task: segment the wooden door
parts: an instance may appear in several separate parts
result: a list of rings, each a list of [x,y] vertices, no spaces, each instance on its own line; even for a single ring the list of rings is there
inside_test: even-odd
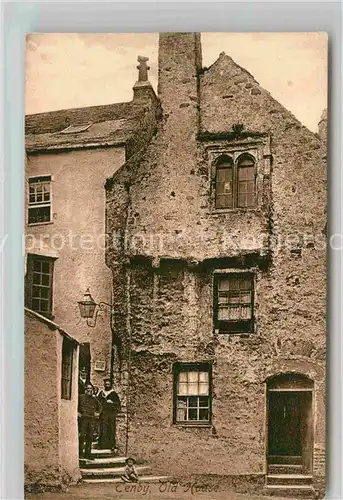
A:
[[[301,397],[301,393],[289,391],[281,392],[273,392],[269,392],[268,446],[268,452],[269,456],[300,456],[302,453],[302,426]]]

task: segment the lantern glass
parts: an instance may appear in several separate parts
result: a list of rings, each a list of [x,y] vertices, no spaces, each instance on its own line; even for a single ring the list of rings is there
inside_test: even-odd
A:
[[[96,306],[97,305],[90,293],[89,289],[87,289],[85,294],[83,300],[78,302],[80,311],[80,314],[82,318],[86,318],[88,319],[93,318]]]

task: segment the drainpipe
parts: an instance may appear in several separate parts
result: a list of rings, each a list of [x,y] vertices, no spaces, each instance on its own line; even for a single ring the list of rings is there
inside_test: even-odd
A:
[[[111,313],[111,347],[110,366],[110,378],[111,386],[113,386],[114,378],[114,354],[115,330],[115,326],[113,325],[114,319],[113,310]]]
[[[127,351],[127,364],[126,397],[126,436],[125,453],[128,457],[129,437],[129,420],[130,398],[130,391],[131,369],[131,352],[132,348],[131,345],[132,341],[131,320],[131,313],[130,290],[130,268],[126,268],[126,289],[127,311],[127,319],[126,323],[128,336]]]
[[[115,334],[115,323],[114,308],[113,303],[114,305],[113,298],[113,292],[111,292],[111,299],[110,303],[112,304],[110,316],[111,339],[111,346],[110,367],[110,377],[111,387],[113,384],[114,379],[113,375],[114,367],[113,369],[114,359],[114,350],[113,350]]]

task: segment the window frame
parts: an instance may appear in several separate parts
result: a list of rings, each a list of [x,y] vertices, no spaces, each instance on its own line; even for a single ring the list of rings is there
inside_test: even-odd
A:
[[[45,175],[35,176],[31,176],[28,178],[27,213],[27,225],[32,226],[50,224],[53,222],[52,209],[52,183],[53,179],[51,175],[47,174]],[[30,202],[30,185],[38,185],[40,182],[45,183],[49,183],[49,200],[47,201],[42,200],[41,202]],[[30,220],[30,212],[34,209],[45,208],[49,207],[50,211],[49,216],[49,220],[35,222]]]
[[[234,208],[234,195],[235,191],[234,187],[235,183],[235,176],[234,161],[231,155],[222,154],[217,158],[216,163],[216,170],[214,183],[215,187],[215,208],[218,210],[224,210],[228,209],[229,210]],[[232,186],[231,193],[231,206],[225,206],[223,207],[217,206],[218,202],[219,197],[229,196],[224,192],[219,194],[218,190],[219,184],[225,182],[230,182]],[[222,172],[226,170],[231,172],[231,181],[226,181],[218,180],[219,171]]]
[[[256,208],[257,204],[257,175],[256,160],[250,153],[244,152],[236,158],[234,167],[236,174],[236,182],[235,186],[236,188],[236,192],[234,198],[234,202],[236,202],[236,208],[244,210],[252,209]],[[253,197],[253,204],[250,206],[239,206],[239,198],[242,194],[239,188],[240,181],[239,176],[239,172],[245,168],[253,168],[253,179],[254,187],[252,195]],[[251,160],[253,164],[248,167],[244,166],[244,167],[239,164],[246,159]],[[250,180],[245,180],[246,183]]]
[[[54,278],[54,261],[56,260],[51,257],[43,256],[35,254],[27,254],[27,272],[25,280],[25,303],[28,308],[50,319],[54,318],[53,317],[53,300]],[[48,310],[46,311],[38,310],[33,307],[33,301],[35,298],[33,295],[33,288],[34,286],[42,288],[44,286],[34,282],[34,273],[44,275],[48,274],[50,278],[49,286],[45,287],[49,289],[48,304]],[[49,273],[37,273],[34,269],[34,263],[38,261],[49,264]]]
[[[68,400],[72,400],[73,382],[73,373],[74,351],[74,342],[70,339],[64,336],[63,337],[62,343],[61,368],[61,399]]]
[[[213,274],[213,321],[214,331],[220,334],[238,335],[255,333],[255,274],[252,270],[244,271],[239,269],[229,272],[224,272],[219,270]],[[218,319],[219,305],[219,281],[222,279],[237,279],[238,277],[242,279],[250,278],[251,282],[251,299],[250,304],[251,318],[248,320],[222,320]]]
[[[257,157],[248,150],[241,150],[237,151],[222,151],[214,161],[214,166],[215,170],[213,183],[214,199],[214,207],[216,211],[224,211],[241,210],[245,211],[250,210],[255,210],[258,204],[257,181]],[[239,164],[244,158],[248,158],[253,162],[254,174],[254,181],[253,202],[252,206],[243,207],[239,206],[238,200],[239,198]],[[232,162],[232,167],[225,167],[232,169],[232,206],[222,207],[218,207],[217,204],[218,170],[226,168],[221,166],[221,160],[226,157]]]
[[[212,387],[212,363],[208,362],[198,363],[178,363],[173,364],[173,424],[177,426],[194,427],[210,427],[212,424],[212,396],[213,392]],[[190,372],[192,371],[204,371],[208,373],[208,406],[203,408],[208,408],[208,420],[177,420],[177,412],[178,392],[177,390],[180,372]],[[183,396],[186,397],[195,397],[193,396]],[[198,404],[197,406],[198,410],[200,407]],[[200,398],[200,395],[196,396]]]

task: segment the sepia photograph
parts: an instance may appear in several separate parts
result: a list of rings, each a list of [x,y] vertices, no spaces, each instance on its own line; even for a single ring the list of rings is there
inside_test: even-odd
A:
[[[327,126],[328,36],[323,32],[227,33],[165,32],[161,33],[31,33],[26,40],[25,153],[25,496],[31,500],[139,499],[158,500],[252,500],[302,498],[321,500],[325,497],[326,417]]]

